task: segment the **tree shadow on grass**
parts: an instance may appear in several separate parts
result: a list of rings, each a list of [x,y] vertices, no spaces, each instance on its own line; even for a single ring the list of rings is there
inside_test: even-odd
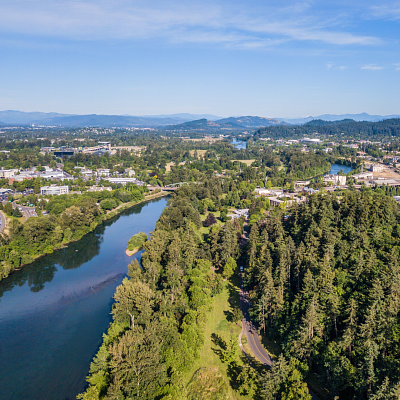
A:
[[[226,342],[222,337],[215,333],[212,333],[211,335],[211,339],[215,346],[217,346],[217,348],[212,348],[212,349],[214,352],[221,360],[223,363],[223,352],[226,351],[227,347],[227,343]]]

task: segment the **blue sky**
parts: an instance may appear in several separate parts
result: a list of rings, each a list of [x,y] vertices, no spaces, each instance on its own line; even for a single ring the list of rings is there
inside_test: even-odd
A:
[[[298,1],[174,0],[169,1],[103,0],[0,0],[0,110],[38,111],[83,114],[90,113],[143,115],[179,113],[208,113],[221,116],[256,115],[267,117],[297,117],[330,113],[400,114],[400,1]]]

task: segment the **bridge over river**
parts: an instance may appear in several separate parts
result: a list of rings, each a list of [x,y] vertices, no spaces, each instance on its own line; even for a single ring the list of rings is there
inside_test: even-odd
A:
[[[168,185],[163,186],[165,187],[155,186],[148,186],[148,189],[151,190],[159,189],[163,191],[174,191],[180,187],[186,185],[191,184],[189,183],[200,184],[197,182],[177,182],[179,183],[175,183]]]

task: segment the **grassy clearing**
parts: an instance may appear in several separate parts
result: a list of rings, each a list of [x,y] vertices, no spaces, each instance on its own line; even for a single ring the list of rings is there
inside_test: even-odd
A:
[[[218,369],[209,368],[198,370],[194,375],[188,387],[188,400],[200,400],[198,399],[217,400],[223,399],[230,400],[234,400],[234,398],[224,376],[220,373]]]
[[[255,160],[256,159],[251,159],[249,160],[232,160],[232,162],[236,162],[235,161],[248,165],[247,166],[253,165],[252,164]]]
[[[200,233],[208,235],[210,233],[211,225],[210,227],[206,227],[202,226],[200,229]],[[218,219],[220,216],[220,211],[215,211],[217,212],[212,212],[217,219],[217,225],[220,226],[224,225],[225,224]],[[205,215],[200,214],[200,216],[201,222],[205,221],[206,217],[207,217],[208,213]]]
[[[213,399],[230,399],[235,400],[245,398],[235,393],[230,386],[225,365],[221,361],[218,355],[218,345],[213,342],[213,334],[218,336],[223,340],[228,343],[232,335],[238,338],[241,328],[229,320],[232,312],[231,302],[239,301],[238,289],[230,283],[226,282],[224,290],[218,295],[213,298],[212,309],[208,315],[207,323],[205,328],[204,343],[200,351],[200,356],[191,369],[187,372],[186,381],[188,384],[188,399]]]

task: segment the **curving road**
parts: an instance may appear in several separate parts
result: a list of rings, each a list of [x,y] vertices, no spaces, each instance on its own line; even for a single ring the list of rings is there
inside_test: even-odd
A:
[[[263,347],[259,339],[257,328],[253,324],[250,318],[249,311],[250,304],[247,291],[241,288],[240,293],[240,302],[242,311],[244,317],[242,321],[242,331],[245,335],[247,339],[249,345],[252,351],[259,361],[268,366],[272,366],[272,359]]]
[[[239,344],[243,352],[252,366],[251,361],[241,345],[241,337],[243,333],[245,334],[250,347],[257,359],[266,366],[271,366],[273,361],[260,342],[258,334],[258,328],[251,321],[249,313],[250,303],[248,293],[244,288],[243,283],[243,272],[239,273],[240,287],[240,305],[244,317],[242,321],[242,331],[239,337]],[[240,245],[243,246],[247,243],[248,237],[248,226],[246,221],[244,225],[244,233],[242,237]],[[309,391],[312,397],[312,400],[319,400],[319,399],[309,387]]]
[[[247,339],[249,345],[252,351],[259,361],[265,365],[270,366],[272,365],[272,359],[263,347],[259,339],[257,326],[252,322],[249,313],[250,303],[248,293],[244,288],[243,283],[243,272],[241,272],[239,276],[240,284],[240,304],[242,312],[244,317],[242,321],[242,333],[244,333]],[[244,225],[244,233],[241,240],[241,246],[243,246],[247,243],[248,237],[248,226],[246,221]]]

